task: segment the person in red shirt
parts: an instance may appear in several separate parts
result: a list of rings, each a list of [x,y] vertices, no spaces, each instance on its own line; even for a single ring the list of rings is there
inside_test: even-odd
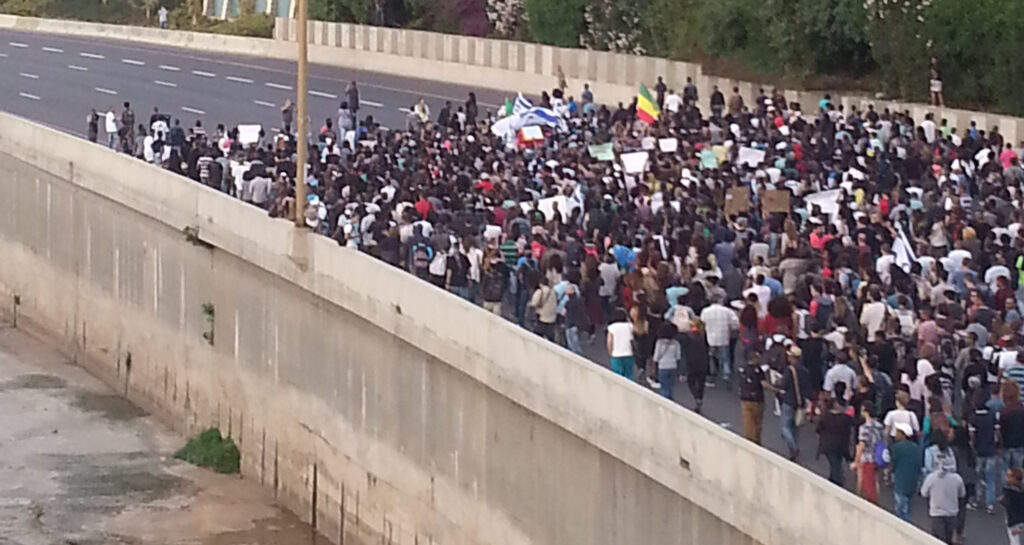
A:
[[[426,218],[430,212],[433,208],[432,204],[427,200],[425,194],[420,194],[419,200],[413,205],[422,218]]]
[[[825,247],[834,237],[833,235],[825,233],[824,227],[820,221],[813,217],[811,221],[814,226],[812,232],[809,237],[810,245],[815,249],[819,251],[824,251]]]

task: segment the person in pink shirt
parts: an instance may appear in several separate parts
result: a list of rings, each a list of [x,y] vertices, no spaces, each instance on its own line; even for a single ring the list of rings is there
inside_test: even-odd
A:
[[[1010,168],[1012,159],[1017,156],[1012,148],[1012,144],[1007,143],[1004,150],[1002,152],[999,157],[999,159],[1004,169]]]

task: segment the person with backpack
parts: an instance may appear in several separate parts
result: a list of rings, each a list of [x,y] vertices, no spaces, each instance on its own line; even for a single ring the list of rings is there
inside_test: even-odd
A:
[[[874,418],[874,404],[867,400],[860,406],[860,412],[863,422],[858,429],[858,439],[856,451],[850,469],[857,473],[857,490],[860,495],[872,503],[878,504],[878,487],[876,470],[881,467],[885,467],[889,456],[883,436],[885,427]]]
[[[658,330],[658,339],[655,344],[652,363],[657,366],[657,379],[660,386],[659,391],[662,396],[668,399],[673,400],[673,389],[678,377],[678,368],[679,362],[682,358],[682,348],[676,337],[678,332],[675,326],[669,322],[664,322]]]
[[[470,274],[471,264],[468,256],[462,250],[454,249],[447,258],[446,269],[446,286],[449,291],[463,299],[472,302],[470,295]]]
[[[497,250],[489,247],[483,260],[481,282],[481,296],[483,300],[483,306],[487,311],[500,316],[505,292],[509,277],[506,266]]]
[[[529,302],[529,306],[537,312],[537,324],[535,332],[550,341],[555,342],[555,326],[557,315],[557,296],[554,290],[550,287],[549,280],[545,277],[541,277],[539,285],[533,293]]]
[[[429,268],[434,256],[434,251],[425,237],[421,237],[420,240],[414,242],[411,247],[409,254],[409,268],[414,275],[423,280],[430,280]]]
[[[747,440],[759,445],[761,444],[764,410],[764,392],[767,381],[765,373],[768,366],[761,364],[760,355],[756,353],[750,353],[747,357],[747,364],[739,368],[738,392],[741,404],[741,412],[744,434]]]
[[[531,296],[537,288],[541,275],[539,271],[539,264],[537,259],[533,257],[530,253],[526,252],[519,257],[516,266],[516,316],[517,324],[521,327],[525,327],[526,321],[526,310]]]
[[[893,435],[894,441],[889,445],[894,502],[894,511],[897,517],[905,521],[910,521],[910,516],[912,500],[915,495],[921,472],[921,450],[913,438],[915,434],[910,425],[904,422],[898,422],[893,425]]]
[[[946,457],[953,455],[940,453],[936,457],[934,468],[930,470],[921,487],[921,495],[929,500],[929,515],[931,519],[931,534],[947,545],[953,545],[956,520],[959,510],[959,499],[966,496],[966,489],[962,479],[946,461]]]

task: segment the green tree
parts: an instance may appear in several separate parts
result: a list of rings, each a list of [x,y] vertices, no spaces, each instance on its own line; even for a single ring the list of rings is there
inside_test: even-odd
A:
[[[524,4],[530,27],[531,35],[534,40],[543,43],[565,47],[579,46],[581,32],[584,28],[584,11],[588,0],[525,0]]]

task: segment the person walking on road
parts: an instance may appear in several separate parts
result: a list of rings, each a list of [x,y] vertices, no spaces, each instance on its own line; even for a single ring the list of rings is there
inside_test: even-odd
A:
[[[898,518],[910,522],[911,503],[917,487],[921,472],[921,461],[922,453],[916,442],[911,440],[914,436],[914,431],[909,424],[901,422],[894,425],[894,440],[889,447],[891,461],[894,502],[894,512]]]
[[[658,332],[658,338],[654,350],[653,363],[657,366],[658,380],[661,395],[668,399],[673,400],[673,388],[678,376],[678,364],[682,354],[681,347],[676,338],[678,331],[672,323],[663,323]]]
[[[118,138],[118,132],[117,117],[113,105],[106,114],[105,119],[105,130],[107,137],[107,141],[109,149],[114,149]]]
[[[704,325],[700,318],[694,317],[691,321],[691,329],[684,341],[684,359],[686,366],[686,374],[688,387],[695,401],[695,412],[701,415],[707,379],[710,369],[709,355]]]
[[[623,310],[617,310],[612,314],[611,323],[607,327],[606,345],[610,358],[612,371],[631,380],[633,376],[635,362],[633,346],[634,342],[633,333],[633,326]]]
[[[1010,545],[1024,545],[1024,471],[1012,467],[1007,473],[1001,501],[1006,510],[1006,522]]]
[[[360,96],[356,81],[352,80],[345,90],[349,110],[356,119],[360,108]]]
[[[99,116],[95,109],[91,109],[91,110],[87,117],[87,135],[89,142],[96,143],[98,139],[99,121]]]
[[[825,410],[816,426],[816,430],[819,436],[818,456],[825,455],[829,465],[829,481],[841,487],[844,486],[843,464],[850,459],[850,437],[855,423],[853,419],[842,407],[832,395],[826,395],[823,405]]]
[[[282,129],[285,134],[291,134],[293,122],[294,124],[295,107],[291,100],[287,99],[284,105],[281,109],[282,121]]]
[[[947,545],[953,545],[953,538],[959,507],[959,500],[966,496],[966,489],[962,478],[954,471],[950,471],[949,466],[944,459],[946,453],[939,453],[933,470],[925,479],[921,489],[921,495],[929,500],[929,515],[931,519],[931,534]]]
[[[780,403],[780,423],[781,433],[789,451],[789,459],[794,462],[799,456],[799,428],[803,421],[808,400],[803,393],[812,391],[812,387],[808,372],[801,363],[802,351],[798,346],[793,345],[789,347],[786,353],[787,365],[781,370],[779,380],[774,389]]]
[[[756,444],[761,445],[764,409],[764,388],[767,381],[765,373],[765,368],[761,366],[759,353],[750,353],[747,358],[747,363],[739,369],[738,375],[739,379],[738,392],[741,404],[741,412],[744,434],[746,439]]]
[[[884,426],[874,418],[874,404],[870,401],[864,401],[859,409],[863,423],[858,427],[858,439],[857,448],[850,469],[857,472],[857,490],[864,498],[873,503],[878,504],[877,468],[885,464]]]

